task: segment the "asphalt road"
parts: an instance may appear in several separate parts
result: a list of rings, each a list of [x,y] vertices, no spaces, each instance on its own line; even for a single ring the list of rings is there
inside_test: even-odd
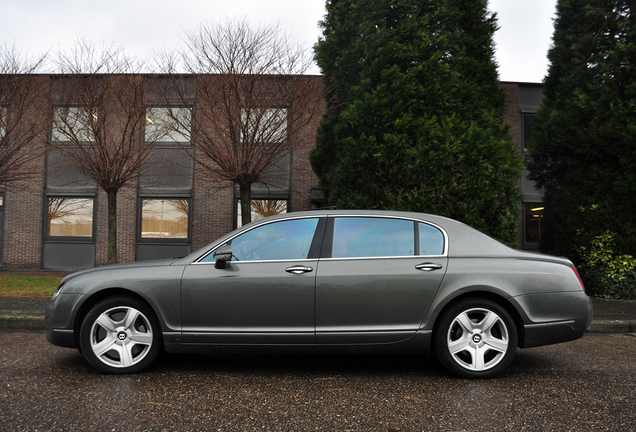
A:
[[[64,431],[68,430],[125,431],[171,430],[178,431],[381,431],[636,431],[636,334],[590,334],[581,340],[564,344],[519,351],[511,367],[499,378],[483,381],[459,380],[448,375],[432,360],[419,356],[303,356],[165,355],[148,371],[139,375],[117,376],[100,375],[92,370],[77,351],[49,345],[41,331],[0,331],[0,431]]]

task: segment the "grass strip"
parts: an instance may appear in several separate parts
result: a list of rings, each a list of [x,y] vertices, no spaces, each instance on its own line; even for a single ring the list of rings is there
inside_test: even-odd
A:
[[[62,277],[49,276],[0,276],[0,297],[49,297],[53,295]]]

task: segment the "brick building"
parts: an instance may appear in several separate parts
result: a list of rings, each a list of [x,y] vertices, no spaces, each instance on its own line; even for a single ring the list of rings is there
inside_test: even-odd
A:
[[[33,151],[42,150],[40,156],[29,163],[33,177],[0,190],[0,256],[3,270],[63,269],[68,270],[106,264],[108,236],[106,193],[73,169],[60,169],[61,156],[51,149],[51,143],[64,139],[50,116],[36,111],[47,125],[32,144]],[[117,203],[118,249],[119,262],[183,256],[199,248],[240,225],[239,195],[236,187],[212,188],[204,168],[193,161],[188,152],[196,158],[200,156],[194,146],[190,148],[188,130],[156,140],[157,157],[164,161],[179,162],[163,166],[159,164],[150,172],[143,173],[134,185],[120,189]],[[277,167],[278,175],[270,184],[255,184],[252,189],[253,217],[274,212],[305,210],[322,205],[318,181],[309,164],[309,153],[315,144],[315,134],[321,115],[316,115],[309,123],[289,136],[293,148]],[[506,120],[511,127],[513,138],[522,148],[531,135],[531,119],[541,102],[542,92],[541,84],[501,83],[510,98]],[[521,220],[522,246],[528,248],[536,247],[542,212],[540,195],[525,177],[520,183],[524,201]],[[60,76],[41,76],[47,82],[40,110],[47,110],[55,115],[59,109],[72,110],[62,99]],[[162,118],[161,110],[170,108],[164,102],[147,110],[144,137]],[[321,76],[306,77],[320,85]],[[142,77],[146,80],[162,79],[155,77]],[[285,108],[290,112],[295,108],[290,106]]]

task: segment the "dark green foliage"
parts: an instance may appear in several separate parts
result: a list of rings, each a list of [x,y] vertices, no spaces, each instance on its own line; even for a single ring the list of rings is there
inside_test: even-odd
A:
[[[518,201],[517,181],[521,168],[520,157],[503,122],[505,96],[499,85],[493,54],[492,36],[496,28],[496,18],[488,14],[485,0],[462,1],[458,0],[423,1],[419,0],[327,0],[327,14],[322,24],[324,36],[315,47],[317,61],[323,72],[327,91],[328,110],[319,129],[316,148],[311,157],[312,166],[320,178],[329,204],[344,208],[369,208],[419,211],[440,214],[463,221],[499,239],[512,244],[517,243]]]
[[[585,284],[587,294],[592,296],[604,298],[630,300],[636,300],[636,273],[632,271],[618,276],[613,276],[608,274],[606,268],[602,267],[598,267],[587,271],[581,275]]]
[[[543,106],[533,120],[535,136],[528,163],[531,176],[545,191],[546,210],[541,248],[578,259],[576,251],[607,230],[617,233],[615,253],[636,255],[636,16],[630,12],[630,1],[559,0],[557,7],[553,48],[549,52],[550,68],[545,83],[545,97]]]

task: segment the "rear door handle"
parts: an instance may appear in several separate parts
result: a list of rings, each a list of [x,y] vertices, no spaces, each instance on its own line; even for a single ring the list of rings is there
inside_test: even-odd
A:
[[[285,271],[291,273],[296,274],[300,274],[307,273],[313,271],[312,267],[303,266],[299,265],[298,266],[294,266],[286,268]]]
[[[434,263],[423,263],[415,266],[416,269],[419,270],[428,272],[438,270],[444,267],[440,264]]]

